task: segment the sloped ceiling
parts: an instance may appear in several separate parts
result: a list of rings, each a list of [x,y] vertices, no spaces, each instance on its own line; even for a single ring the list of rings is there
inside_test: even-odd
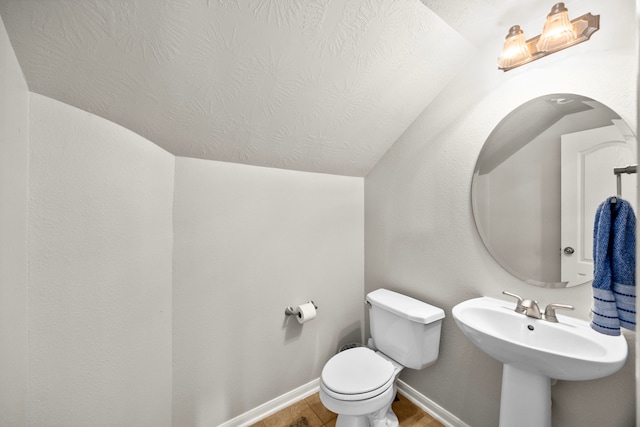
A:
[[[396,0],[0,0],[0,12],[30,90],[94,113],[130,129],[176,155],[281,168],[355,176],[364,176],[452,77],[487,34],[499,27],[503,34],[522,11],[540,8],[543,15],[550,5],[534,0],[520,0],[508,10],[501,0]]]

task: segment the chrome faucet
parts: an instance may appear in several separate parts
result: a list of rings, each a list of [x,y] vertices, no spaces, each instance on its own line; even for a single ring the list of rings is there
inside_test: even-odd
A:
[[[543,318],[536,300],[526,299],[522,301],[521,305],[524,309],[524,314],[529,317],[539,319]]]
[[[544,315],[541,314],[537,301],[529,299],[524,299],[517,295],[506,291],[501,292],[518,300],[514,311],[532,318],[541,319],[554,323],[559,323],[555,311],[557,309],[563,309],[574,310],[573,306],[565,304],[557,304],[553,303],[547,305],[544,311]]]
[[[537,301],[529,299],[524,299],[517,295],[503,290],[503,294],[513,297],[517,299],[517,304],[515,310],[518,313],[520,313],[532,318],[541,319],[542,317]]]

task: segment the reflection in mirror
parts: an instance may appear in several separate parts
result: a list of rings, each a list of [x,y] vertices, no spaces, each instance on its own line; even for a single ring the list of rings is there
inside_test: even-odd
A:
[[[472,205],[477,228],[486,247],[499,264],[513,275],[531,284],[557,288],[589,283],[593,277],[592,249],[593,245],[593,222],[597,207],[609,197],[616,195],[616,178],[612,169],[636,163],[636,139],[629,127],[613,110],[590,98],[571,94],[553,94],[534,99],[520,106],[504,118],[495,128],[483,146],[477,162],[472,181]],[[622,174],[622,198],[629,201],[637,213],[636,175]]]

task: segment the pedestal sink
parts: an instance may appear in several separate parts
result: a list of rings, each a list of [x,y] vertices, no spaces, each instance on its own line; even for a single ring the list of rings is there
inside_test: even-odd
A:
[[[456,323],[468,339],[483,351],[504,364],[500,408],[500,427],[528,426],[551,427],[551,379],[570,380],[588,380],[608,376],[619,370],[625,363],[628,350],[624,336],[610,336],[599,333],[591,329],[588,322],[558,314],[558,323],[528,317],[514,311],[515,303],[488,297],[480,297],[457,304],[452,311]]]

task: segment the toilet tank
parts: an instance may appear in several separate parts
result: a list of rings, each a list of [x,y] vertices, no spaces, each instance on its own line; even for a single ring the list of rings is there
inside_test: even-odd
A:
[[[394,360],[406,367],[419,370],[435,362],[438,356],[442,321],[445,315],[442,309],[404,295],[385,289],[379,289],[368,294],[366,298],[370,308],[370,327],[372,338],[377,349]]]

